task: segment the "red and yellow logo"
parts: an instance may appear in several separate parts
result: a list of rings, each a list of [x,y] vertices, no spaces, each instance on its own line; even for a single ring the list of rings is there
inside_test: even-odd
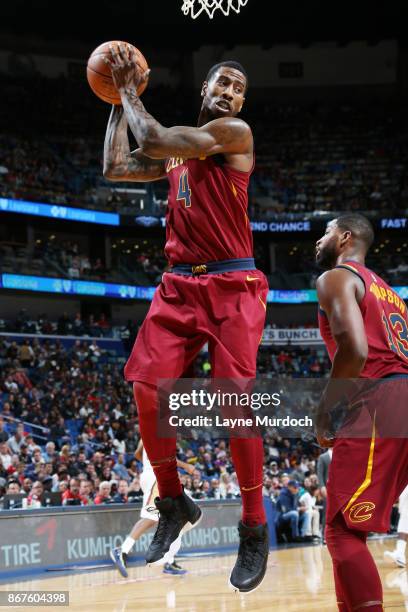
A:
[[[349,515],[350,521],[356,523],[363,522],[369,520],[372,516],[372,510],[374,510],[376,506],[373,502],[367,502],[360,502],[354,505],[350,508]]]

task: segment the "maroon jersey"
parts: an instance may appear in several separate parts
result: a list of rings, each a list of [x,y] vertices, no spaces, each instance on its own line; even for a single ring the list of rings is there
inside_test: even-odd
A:
[[[365,295],[359,306],[362,314],[368,343],[368,356],[360,377],[365,378],[382,378],[394,374],[403,374],[408,375],[408,320],[406,304],[379,276],[364,266],[354,261],[349,261],[341,264],[336,268],[344,268],[358,275],[363,281],[365,285]],[[319,325],[321,334],[327,348],[331,360],[333,360],[337,346],[331,332],[328,320],[324,312],[319,307]]]
[[[215,261],[253,257],[253,242],[250,224],[247,213],[248,201],[248,185],[251,172],[238,171],[225,163],[223,156],[219,155],[201,159],[170,158],[167,162],[166,168],[169,184],[168,208],[166,215],[166,239],[165,254],[171,265],[180,264],[198,264]]]

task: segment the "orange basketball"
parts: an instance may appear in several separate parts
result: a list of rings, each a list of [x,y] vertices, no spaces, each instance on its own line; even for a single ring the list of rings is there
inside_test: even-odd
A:
[[[87,69],[87,79],[90,86],[94,93],[102,100],[110,104],[121,105],[121,98],[113,82],[110,66],[104,62],[105,58],[110,56],[109,45],[130,44],[119,41],[110,41],[102,44],[93,51],[88,60]],[[148,65],[144,56],[135,46],[131,45],[136,55],[138,67],[142,74],[148,69]],[[139,86],[137,92],[141,96],[147,85],[147,80],[145,80]]]

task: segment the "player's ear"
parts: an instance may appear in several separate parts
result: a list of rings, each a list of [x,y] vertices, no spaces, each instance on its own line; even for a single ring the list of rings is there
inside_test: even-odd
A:
[[[347,243],[351,238],[352,237],[352,233],[348,230],[341,235],[341,244],[343,245]]]
[[[208,82],[206,81],[204,81],[202,86],[201,93],[201,97],[204,97],[206,95],[208,87]]]

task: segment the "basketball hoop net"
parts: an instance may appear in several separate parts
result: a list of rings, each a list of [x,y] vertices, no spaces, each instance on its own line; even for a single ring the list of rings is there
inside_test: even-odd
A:
[[[237,13],[239,13],[242,6],[247,4],[248,0],[183,0],[183,4],[181,9],[186,16],[190,13],[191,18],[196,19],[204,10],[211,20],[216,10],[221,10],[224,15],[228,16],[231,10]]]

